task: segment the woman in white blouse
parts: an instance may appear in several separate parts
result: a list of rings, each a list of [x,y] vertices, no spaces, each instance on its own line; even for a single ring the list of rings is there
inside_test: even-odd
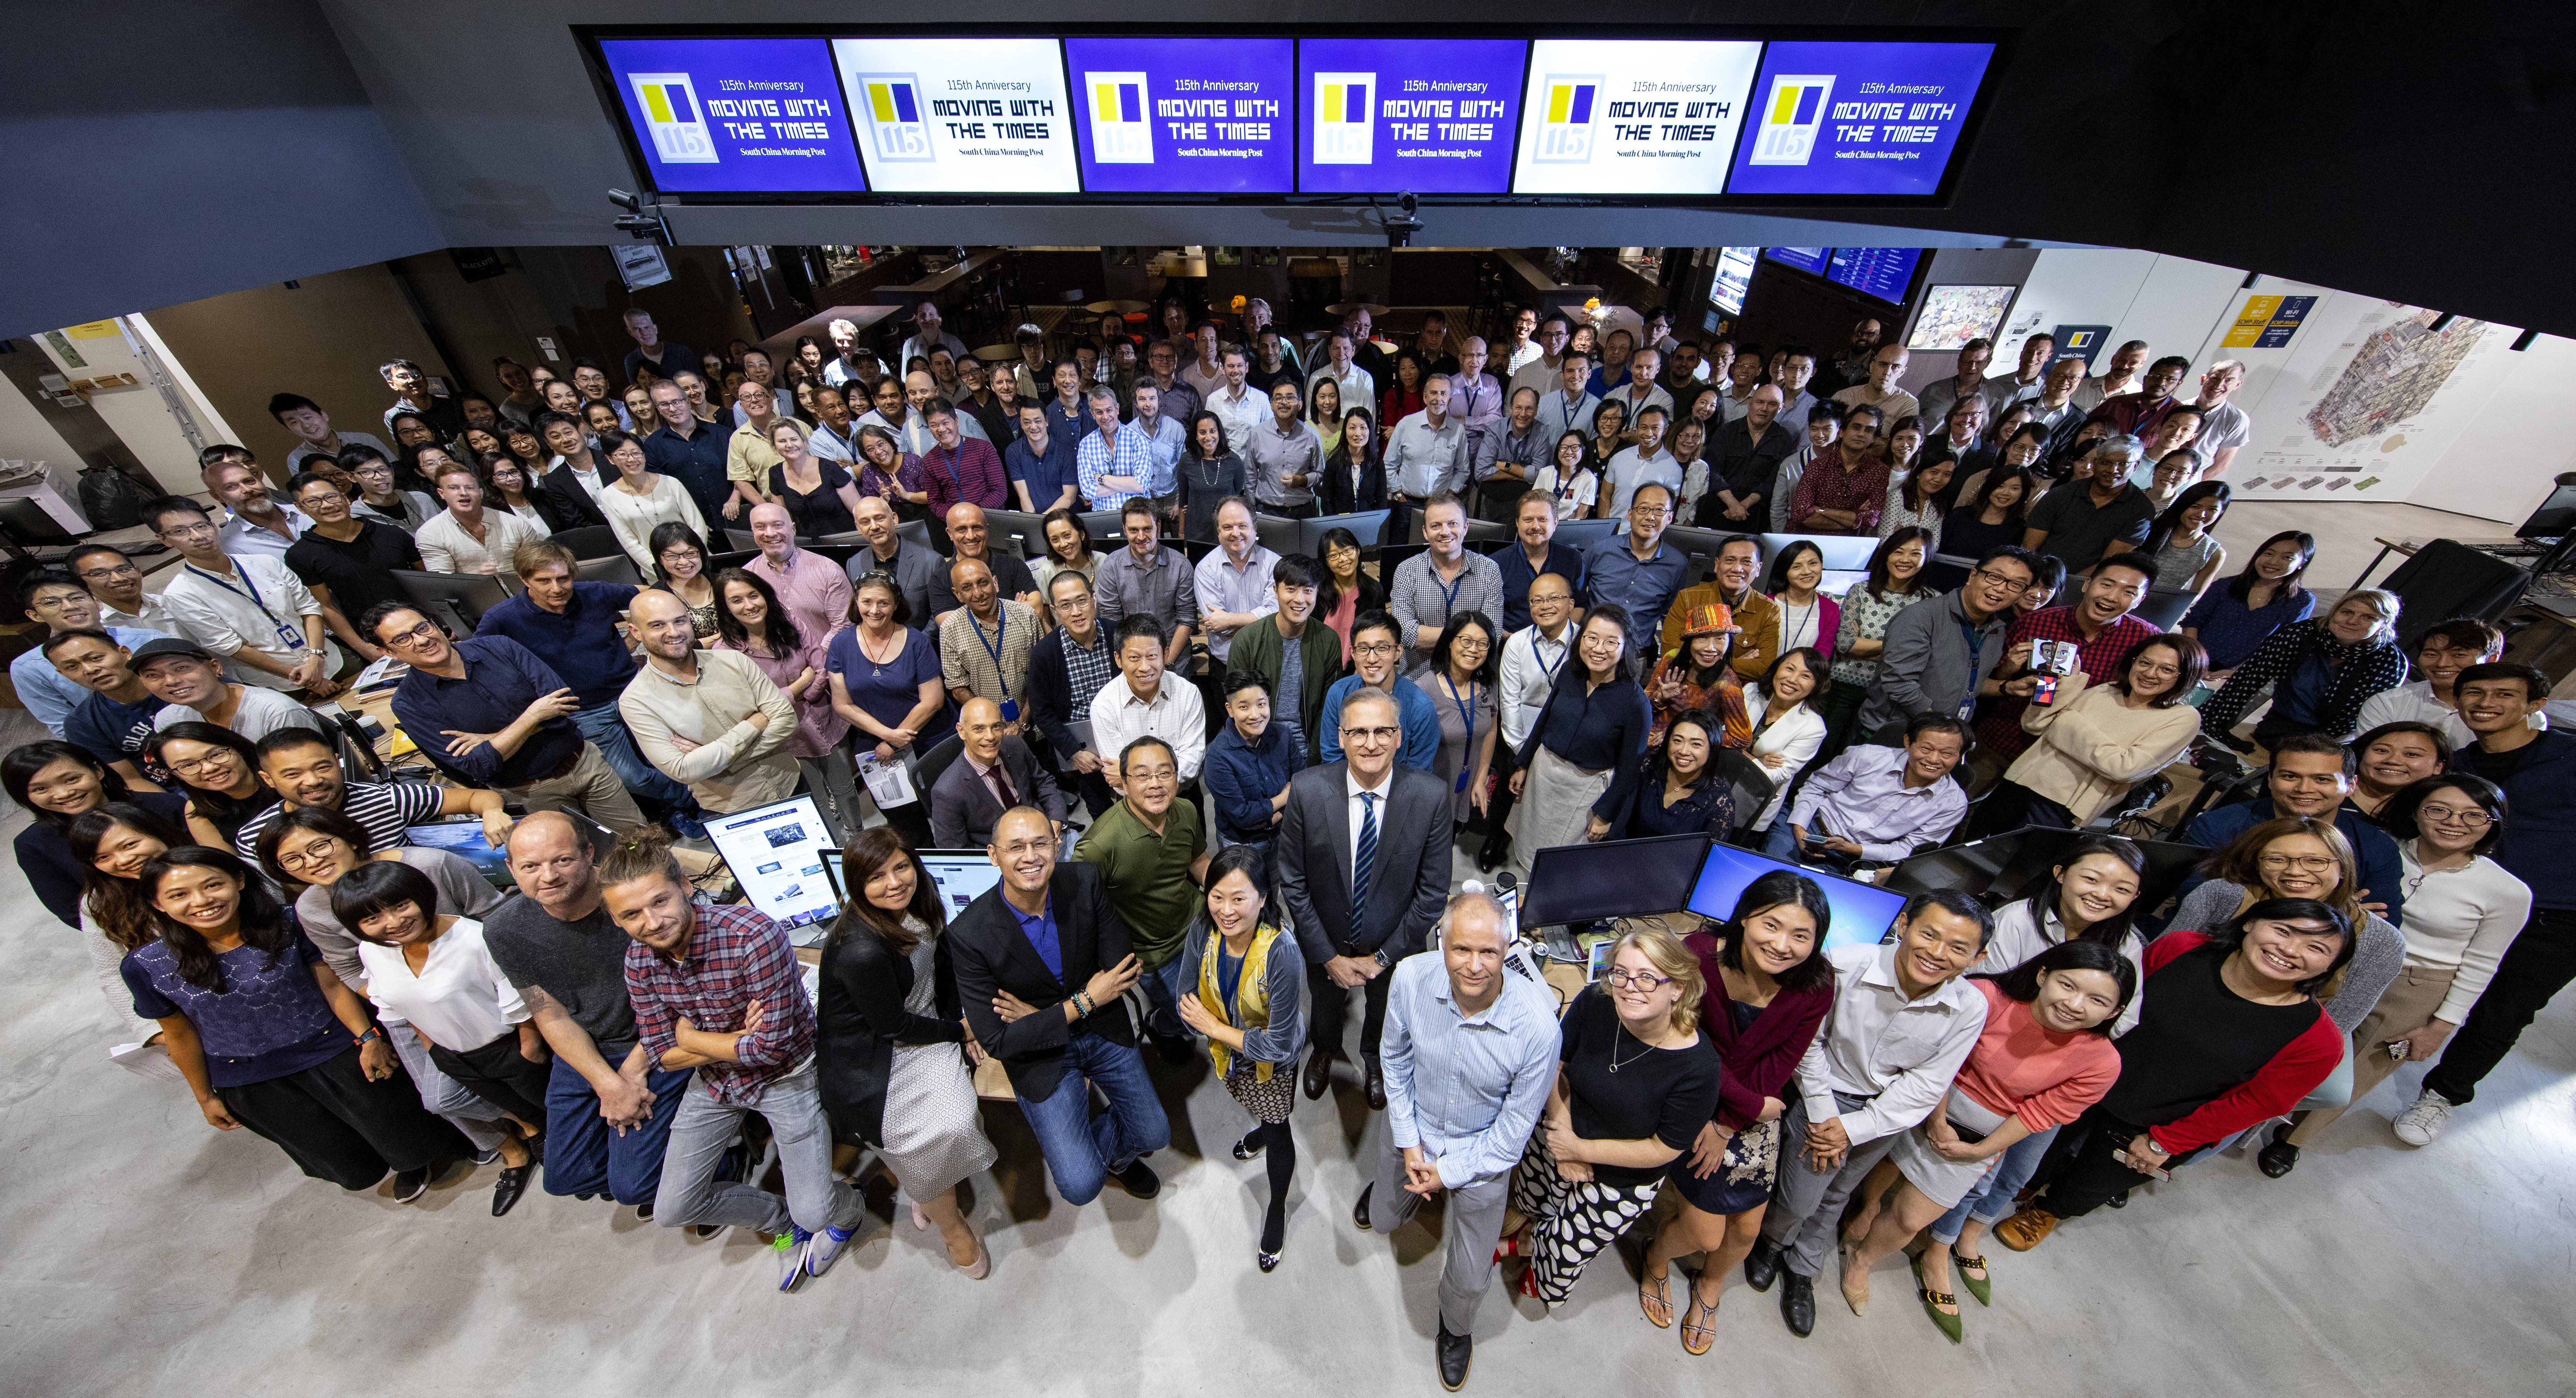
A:
[[[480,474],[473,465],[452,461],[439,468],[433,483],[447,511],[428,521],[414,534],[415,542],[427,571],[438,573],[493,574],[510,570],[511,559],[519,545],[545,536],[513,514],[485,509]]]
[[[429,877],[405,863],[369,861],[345,873],[329,889],[333,917],[357,936],[366,994],[384,1020],[405,1023],[425,1042],[435,1066],[486,1102],[507,1114],[517,1129],[500,1143],[503,1165],[491,1210],[496,1217],[507,1212],[524,1191],[537,1161],[527,1142],[542,1131],[550,1066],[548,1050],[525,1002],[488,953],[480,921],[440,913],[441,897]]]
[[[532,483],[523,463],[509,455],[495,455],[485,458],[485,470],[488,489],[487,503],[495,512],[505,512],[529,526],[542,538],[551,537],[553,526],[544,516],[532,493]]]
[[[648,542],[655,526],[672,521],[687,524],[701,539],[707,536],[707,526],[694,500],[677,480],[651,471],[641,442],[632,435],[606,434],[599,447],[618,474],[616,480],[601,490],[597,501],[618,541],[646,578],[656,576],[657,564]]]
[[[2431,1061],[2484,992],[2500,960],[2529,916],[2531,889],[2486,855],[2500,838],[2508,814],[2504,797],[2495,785],[2473,774],[2455,773],[2427,777],[2399,792],[2381,813],[2380,824],[2398,839],[2405,898],[2402,915],[2405,950],[2402,968],[2352,1034],[2353,1101],[2357,1101],[2405,1061]],[[2346,1109],[2338,1107],[2300,1112],[2266,1150],[2287,1148],[2290,1162]],[[2390,1054],[2392,1043],[2406,1046],[2403,1057]]]
[[[1823,653],[1811,646],[1802,646],[1782,654],[1762,681],[1746,687],[1746,703],[1754,735],[1747,752],[1774,782],[1773,796],[1749,828],[1765,832],[1782,806],[1793,779],[1818,752],[1826,736],[1826,721],[1812,706],[1828,668]]]

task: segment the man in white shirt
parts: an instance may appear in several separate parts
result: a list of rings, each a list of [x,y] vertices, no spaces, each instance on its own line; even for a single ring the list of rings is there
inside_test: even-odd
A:
[[[1593,417],[1602,402],[1582,387],[1589,373],[1588,357],[1579,351],[1568,351],[1560,357],[1554,385],[1543,393],[1538,412],[1537,424],[1548,445],[1548,460],[1553,460],[1554,444],[1567,431],[1580,431],[1589,436]],[[1523,376],[1515,376],[1514,389],[1525,386]]]
[[[1205,408],[1217,416],[1225,429],[1227,443],[1238,448],[1249,440],[1271,417],[1270,395],[1251,387],[1248,382],[1249,362],[1241,346],[1227,346],[1222,353],[1220,374],[1213,389],[1202,392]],[[1202,339],[1213,338],[1213,325],[1204,327]]]
[[[1500,421],[1506,410],[1506,400],[1498,379],[1483,370],[1488,358],[1488,344],[1482,336],[1470,336],[1463,342],[1458,372],[1449,376],[1451,409],[1466,430],[1465,454],[1472,464],[1486,431]]]
[[[300,472],[304,458],[318,454],[336,457],[349,445],[362,444],[371,446],[391,458],[392,449],[375,436],[357,432],[343,433],[333,430],[329,416],[312,400],[293,393],[278,393],[270,399],[269,410],[279,423],[297,438],[297,444],[289,453],[286,464],[289,474]]]
[[[1920,415],[1920,404],[1915,395],[1898,387],[1897,382],[1907,368],[1910,356],[1902,344],[1883,344],[1870,356],[1868,382],[1841,390],[1833,395],[1833,400],[1848,407],[1867,406],[1879,409],[1885,422],[1892,424],[1904,417]]]
[[[846,318],[836,318],[827,325],[827,333],[835,348],[836,356],[825,364],[822,377],[827,385],[840,387],[854,380],[870,384],[881,370],[874,354],[859,347],[859,330],[855,322]]]
[[[2200,377],[2200,394],[2188,405],[2201,410],[2201,429],[2192,443],[2208,462],[2203,478],[2223,475],[2238,451],[2250,437],[2250,420],[2244,410],[2228,400],[2246,379],[2246,368],[2242,361],[2227,359],[2210,364]]]
[[[935,302],[926,300],[918,304],[916,312],[917,333],[903,341],[898,352],[897,371],[908,375],[909,367],[916,357],[928,360],[933,349],[945,346],[956,358],[963,359],[968,351],[962,341],[942,330],[942,315]]]
[[[1221,666],[1228,659],[1232,637],[1239,629],[1278,611],[1271,578],[1280,555],[1258,543],[1252,511],[1244,500],[1230,497],[1217,506],[1215,520],[1219,548],[1208,553],[1194,568],[1194,582],[1202,632],[1207,637],[1210,653]]]
[[[1617,401],[1627,406],[1630,428],[1625,437],[1633,443],[1643,438],[1637,429],[1643,412],[1650,406],[1660,406],[1669,417],[1675,406],[1670,392],[1658,382],[1663,358],[1661,352],[1653,349],[1639,349],[1630,356],[1628,382],[1604,394],[1604,402]]]
[[[1446,375],[1432,375],[1422,383],[1423,410],[1407,416],[1389,430],[1385,452],[1385,471],[1388,492],[1390,539],[1409,540],[1411,506],[1435,494],[1465,489],[1468,462],[1464,424],[1448,413],[1450,385]]]
[[[1521,307],[1515,314],[1512,330],[1512,338],[1508,348],[1505,373],[1515,376],[1526,365],[1544,358],[1548,351],[1535,339],[1539,322],[1538,312],[1533,307]]]
[[[432,485],[448,508],[417,530],[413,538],[426,571],[437,573],[495,574],[511,570],[511,559],[521,544],[540,537],[533,526],[510,511],[485,510],[479,475],[473,466],[460,462],[451,462],[439,468]]]
[[[144,521],[163,542],[186,560],[163,594],[163,604],[181,636],[232,662],[243,680],[278,690],[304,689],[318,698],[337,694],[341,655],[324,634],[323,606],[280,559],[254,555],[235,558],[223,553],[217,529],[198,505],[173,498],[147,509]]]
[[[243,459],[224,459],[208,464],[200,474],[213,498],[229,512],[219,534],[226,553],[280,558],[313,522],[301,512],[275,498],[259,468]]]
[[[1537,331],[1538,354],[1515,360],[1510,387],[1515,389],[1525,386],[1534,387],[1543,395],[1552,392],[1560,382],[1561,361],[1572,333],[1571,321],[1561,314],[1550,314],[1540,324]],[[1587,355],[1586,376],[1591,371]]]
[[[1150,735],[1171,746],[1182,783],[1196,778],[1204,756],[1206,741],[1205,707],[1195,685],[1166,678],[1162,620],[1147,614],[1122,618],[1115,633],[1116,659],[1122,678],[1102,686],[1092,700],[1093,748],[1103,759],[1102,776],[1123,796],[1125,791],[1120,759],[1128,742]]]
[[[1814,1281],[1831,1255],[1848,1197],[1897,1140],[1939,1108],[1986,1022],[1983,994],[1957,980],[1982,954],[1993,927],[1985,908],[1964,892],[1945,890],[1913,897],[1900,919],[1895,944],[1843,946],[1827,952],[1835,967],[1836,993],[1824,1030],[1810,1043],[1795,1073],[1796,1098],[1782,1119],[1777,1179],[1759,1240],[1744,1263],[1747,1281],[1757,1290],[1768,1290],[1776,1276],[1783,1281],[1781,1307],[1791,1332],[1804,1338],[1814,1327]]]
[[[1375,418],[1377,403],[1373,376],[1357,365],[1354,358],[1356,342],[1348,330],[1337,328],[1326,338],[1327,362],[1308,378],[1307,399],[1312,402],[1315,382],[1330,378],[1337,384],[1342,411],[1346,413],[1355,408],[1367,408]]]
[[[1684,472],[1662,445],[1670,410],[1661,404],[1647,404],[1634,418],[1638,442],[1615,453],[1604,466],[1606,488],[1610,491],[1610,503],[1604,517],[1624,518],[1633,492],[1640,485],[1650,482],[1668,485],[1678,495]]]
[[[792,703],[745,653],[698,648],[687,605],[672,593],[650,588],[636,594],[629,603],[629,621],[642,644],[647,664],[639,669],[618,700],[618,709],[646,759],[668,776],[687,784],[703,809],[714,812],[740,811],[782,800],[798,788],[802,769],[783,749],[798,727]]]
[[[927,406],[937,394],[935,382],[927,371],[915,371],[904,376],[905,417],[900,424],[887,424],[897,437],[907,455],[923,456],[939,444],[930,424]],[[959,436],[987,442],[984,430],[972,413],[952,413]]]
[[[2506,640],[2500,629],[2478,618],[2460,617],[2439,622],[2422,633],[2416,660],[2426,678],[2384,691],[2365,701],[2358,714],[2357,731],[2363,734],[2390,722],[2417,721],[2438,727],[2455,752],[2477,742],[2476,735],[2459,715],[2454,685],[2460,672],[2469,666],[2494,661],[2502,655]],[[2528,725],[2536,730],[2550,726],[2545,712],[2534,712]]]
[[[2140,372],[2147,361],[2148,342],[2134,339],[2124,343],[2115,350],[2104,373],[2084,381],[2079,387],[2075,396],[2076,405],[2088,415],[2108,399],[2141,389]]]
[[[97,624],[104,628],[132,627],[176,635],[177,627],[170,619],[158,595],[143,591],[141,569],[124,552],[106,544],[91,543],[72,549],[63,562],[100,604]]]
[[[1512,799],[1505,767],[1542,716],[1555,680],[1568,660],[1573,639],[1574,589],[1572,581],[1558,572],[1538,573],[1530,583],[1526,602],[1532,624],[1510,634],[1501,648],[1496,689],[1502,740],[1496,751],[1498,770],[1507,778],[1499,786],[1487,815],[1490,832],[1478,857],[1479,868],[1490,871],[1501,866],[1507,857],[1509,841],[1506,825]]]

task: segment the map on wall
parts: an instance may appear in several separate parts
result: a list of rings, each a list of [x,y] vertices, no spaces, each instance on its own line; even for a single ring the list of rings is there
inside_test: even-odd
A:
[[[2430,328],[2435,312],[2419,311],[2371,334],[2347,365],[2337,381],[2305,418],[2316,438],[2329,447],[2338,447],[2421,413],[2477,343],[2486,323],[2462,318],[2438,334]]]

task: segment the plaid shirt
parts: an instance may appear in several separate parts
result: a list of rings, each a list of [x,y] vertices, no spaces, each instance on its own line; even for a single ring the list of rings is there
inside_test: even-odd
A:
[[[2079,644],[2079,667],[2092,685],[2107,685],[2116,679],[2132,652],[2147,639],[2159,634],[2156,626],[2132,614],[2124,614],[2087,642],[2075,624],[2075,609],[2079,604],[2053,607],[2025,614],[2011,625],[2005,636],[2005,650],[2025,640],[2073,641]],[[2026,698],[2004,695],[1989,700],[1977,727],[1978,742],[2007,760],[2018,756],[2036,740],[2020,726],[2029,702]]]
[[[1068,696],[1074,716],[1087,718],[1091,701],[1103,686],[1119,674],[1111,648],[1111,636],[1105,628],[1095,628],[1094,643],[1087,649],[1075,642],[1068,629],[1060,626],[1058,630],[1068,678]]]
[[[767,1085],[812,1057],[818,1032],[815,1013],[787,936],[769,917],[745,905],[697,906],[686,959],[673,963],[637,941],[626,948],[624,971],[640,1037],[655,1065],[677,1044],[676,1026],[685,1017],[697,1029],[724,1033],[739,1026],[752,1000],[762,1005],[761,1028],[735,1039],[738,1063],[715,1061],[697,1068],[695,1077],[721,1105],[743,1107],[757,1105]]]
[[[1007,474],[998,452],[990,443],[962,435],[955,449],[933,447],[905,463],[908,468],[918,462],[917,485],[928,493],[928,509],[939,515],[957,503],[970,502],[992,510],[1010,505]]]
[[[1794,527],[1818,508],[1854,512],[1856,524],[1847,532],[1865,535],[1876,534],[1889,485],[1889,467],[1885,458],[1874,454],[1862,460],[1854,470],[1843,469],[1849,456],[1837,445],[1830,459],[1821,458],[1809,464],[1793,492],[1788,519]]]
[[[1080,492],[1096,511],[1119,510],[1128,500],[1142,497],[1142,491],[1113,491],[1101,483],[1104,476],[1132,476],[1141,484],[1151,486],[1157,474],[1157,453],[1145,435],[1131,423],[1120,425],[1114,440],[1093,429],[1082,436],[1077,445],[1077,475]]]
[[[1025,699],[1029,648],[1042,633],[1034,610],[1010,597],[997,598],[999,635],[980,625],[971,610],[961,604],[942,622],[938,638],[945,683],[953,690],[962,688],[997,704]]]

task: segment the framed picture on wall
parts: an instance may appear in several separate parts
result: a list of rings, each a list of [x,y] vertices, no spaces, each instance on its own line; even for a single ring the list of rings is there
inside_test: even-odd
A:
[[[1919,351],[1956,351],[1973,339],[1997,336],[2018,289],[2011,285],[1935,285],[1926,290],[1922,306],[1909,335],[1907,349]]]

